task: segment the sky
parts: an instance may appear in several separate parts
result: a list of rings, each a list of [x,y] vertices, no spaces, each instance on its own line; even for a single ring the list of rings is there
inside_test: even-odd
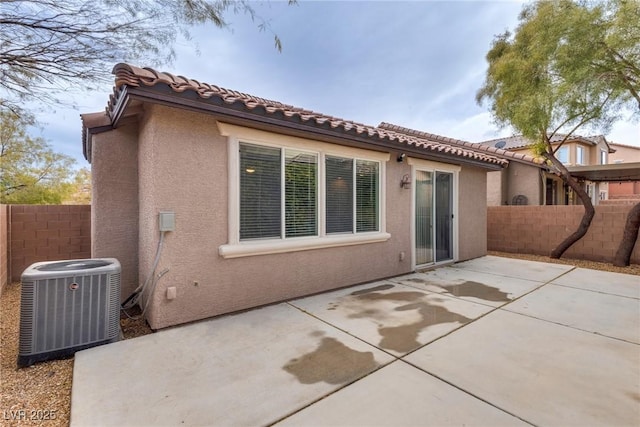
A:
[[[191,40],[179,39],[175,46],[177,56],[172,63],[156,69],[337,117],[375,126],[383,121],[423,131],[474,142],[512,135],[512,129],[500,129],[494,125],[488,107],[476,104],[475,95],[483,83],[487,65],[485,56],[495,35],[515,29],[523,3],[516,1],[334,1],[312,2],[302,0],[294,7],[278,1],[253,3],[257,14],[268,21],[272,31],[282,40],[282,53],[275,49],[273,35],[268,31],[261,32],[248,16],[227,15],[231,29],[220,29],[210,24],[191,29]],[[35,113],[42,127],[32,130],[32,134],[43,137],[58,151],[74,157],[81,168],[90,166],[82,154],[80,113],[104,111],[113,86],[105,84],[90,92],[76,93],[69,90],[66,101],[75,107],[56,106]],[[617,123],[606,136],[609,141],[640,146],[640,124],[624,120]]]

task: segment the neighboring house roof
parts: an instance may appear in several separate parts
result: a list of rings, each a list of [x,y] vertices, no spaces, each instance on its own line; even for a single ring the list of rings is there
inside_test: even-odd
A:
[[[239,123],[285,128],[292,131],[310,133],[327,137],[344,139],[376,146],[380,149],[391,149],[416,153],[451,162],[472,164],[490,169],[499,169],[508,165],[508,159],[496,155],[490,149],[484,150],[472,149],[464,142],[442,137],[408,134],[380,127],[375,127],[327,115],[186,78],[148,68],[141,68],[121,63],[114,66],[115,87],[106,109],[106,114],[83,114],[83,142],[85,158],[90,159],[91,143],[90,135],[102,132],[117,126],[121,119],[127,116],[127,109],[133,110],[133,114],[138,114],[133,102],[147,101],[217,113]]]
[[[528,139],[521,135],[517,135],[515,136],[498,138],[490,140],[479,142],[479,144],[500,148],[504,150],[515,150],[528,147],[533,143]],[[573,135],[568,138],[568,141],[576,142],[576,141],[585,143],[589,145],[596,145],[601,142],[604,142],[610,153],[615,152],[603,135],[587,136]],[[566,136],[566,134],[554,134],[550,139],[550,143],[560,143]]]
[[[540,167],[544,167],[544,160],[528,155],[494,147],[455,139],[425,132],[403,127],[385,122],[381,122],[378,128],[390,130],[408,135],[439,141],[450,144],[462,146],[466,149],[475,150],[473,151],[488,153],[511,160],[534,165]]]

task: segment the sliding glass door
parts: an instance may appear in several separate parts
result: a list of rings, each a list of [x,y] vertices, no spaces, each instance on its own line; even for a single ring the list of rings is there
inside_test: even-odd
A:
[[[415,222],[414,226],[415,232],[415,265],[419,266],[453,259],[453,210],[454,206],[453,199],[454,181],[452,173],[436,171],[415,170]]]
[[[416,265],[428,264],[434,262],[433,251],[433,172],[417,170],[415,176],[415,261]]]
[[[453,237],[453,229],[452,225],[453,215],[453,173],[436,172],[435,207],[435,232],[436,262],[451,260],[453,257],[452,243]]]

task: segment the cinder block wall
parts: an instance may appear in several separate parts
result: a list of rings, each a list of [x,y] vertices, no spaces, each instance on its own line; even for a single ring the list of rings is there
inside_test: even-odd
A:
[[[488,242],[488,250],[516,253],[547,255],[566,237],[576,230],[584,211],[583,206],[493,206],[488,208],[487,226]],[[565,253],[564,257],[597,261],[612,262],[622,237],[627,214],[633,205],[600,205],[595,207],[596,212],[588,233]],[[635,264],[640,264],[640,243],[637,242],[630,261]]]
[[[9,275],[10,281],[19,281],[23,270],[34,262],[73,259],[89,258],[91,254],[91,205],[86,205],[8,205]]]
[[[2,295],[4,289],[8,282],[8,242],[7,219],[7,213],[8,205],[0,205],[0,295]]]

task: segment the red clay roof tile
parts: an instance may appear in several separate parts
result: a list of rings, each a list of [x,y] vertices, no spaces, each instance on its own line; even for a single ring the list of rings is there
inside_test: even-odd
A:
[[[478,149],[474,144],[445,137],[416,131],[406,132],[407,129],[384,123],[380,126],[375,127],[327,115],[239,92],[164,72],[159,72],[150,68],[141,68],[122,63],[114,66],[115,82],[114,95],[112,95],[107,106],[107,113],[113,118],[114,110],[123,87],[151,87],[165,83],[174,93],[195,92],[201,99],[214,101],[218,99],[228,105],[240,104],[247,111],[257,112],[261,110],[271,117],[288,121],[295,120],[317,127],[324,126],[339,131],[369,138],[404,144],[433,152],[445,153],[449,155],[504,167],[509,163],[503,156],[496,156],[489,150]],[[397,149],[401,147],[389,147]]]

